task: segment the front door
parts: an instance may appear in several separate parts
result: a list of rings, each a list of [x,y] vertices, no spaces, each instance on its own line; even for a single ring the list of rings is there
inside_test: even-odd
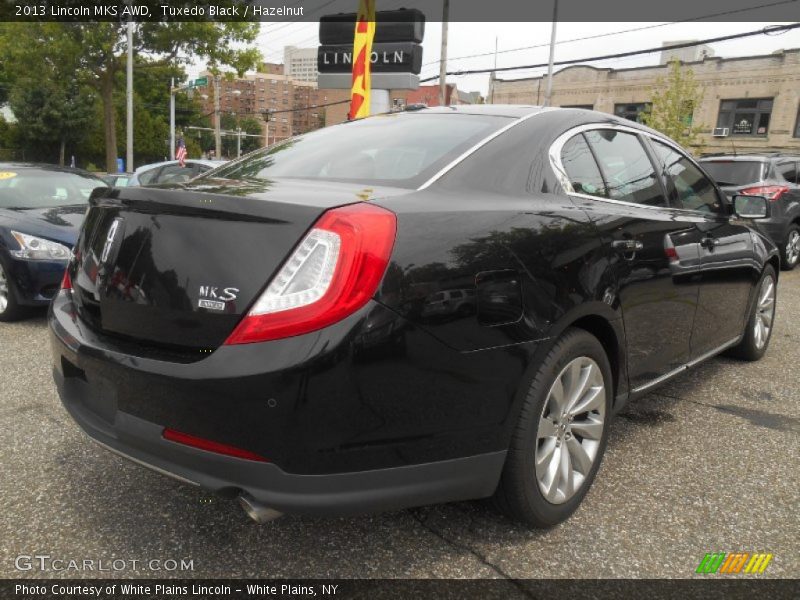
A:
[[[690,242],[696,244],[701,272],[699,302],[691,338],[691,358],[696,359],[736,339],[743,331],[752,289],[760,274],[759,263],[755,258],[752,234],[745,224],[727,215],[724,196],[693,162],[677,149],[655,140],[650,141],[664,173],[669,201],[680,210],[681,217],[695,221],[696,232]]]

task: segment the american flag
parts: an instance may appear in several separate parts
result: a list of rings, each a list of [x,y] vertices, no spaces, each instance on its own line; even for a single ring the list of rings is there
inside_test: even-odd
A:
[[[184,139],[180,137],[177,143],[176,157],[181,167],[185,166],[185,161],[187,157],[187,151]]]

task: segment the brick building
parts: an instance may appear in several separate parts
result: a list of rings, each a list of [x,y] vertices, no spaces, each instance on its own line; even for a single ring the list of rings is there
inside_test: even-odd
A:
[[[766,55],[732,58],[705,56],[700,60],[681,64],[692,70],[703,94],[703,100],[695,109],[691,119],[701,130],[699,152],[737,152],[773,150],[777,151],[800,152],[800,49],[789,49]],[[657,78],[667,76],[667,65],[619,69],[600,68],[578,65],[564,68],[553,75],[552,106],[588,108],[636,120],[649,103]],[[546,76],[514,80],[490,79],[489,102],[516,104],[542,104],[546,87]]]

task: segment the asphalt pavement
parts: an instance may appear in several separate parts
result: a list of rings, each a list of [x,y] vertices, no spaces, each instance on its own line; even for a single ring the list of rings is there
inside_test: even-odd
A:
[[[706,552],[769,552],[774,556],[763,577],[800,577],[798,498],[800,472],[800,269],[780,276],[776,326],[769,351],[758,364],[715,357],[626,409],[616,420],[602,468],[582,507],[569,521],[549,531],[530,531],[502,517],[484,502],[463,502],[356,518],[329,519],[287,516],[262,526],[250,521],[234,501],[216,498],[128,462],[94,445],[65,414],[53,385],[44,313],[15,324],[0,324],[0,494],[0,577],[152,576],[299,578],[401,577],[518,578],[589,577],[691,577]],[[192,570],[180,571],[172,562],[191,561]],[[94,570],[73,570],[72,565],[92,565]],[[35,555],[49,555],[50,559],[26,559]]]

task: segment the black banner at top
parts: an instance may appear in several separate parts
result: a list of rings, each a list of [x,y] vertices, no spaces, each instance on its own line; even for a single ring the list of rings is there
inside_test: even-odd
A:
[[[0,21],[207,21],[318,22],[322,16],[355,12],[359,0],[40,0],[0,0]],[[638,0],[558,0],[557,20],[563,22],[724,21],[751,22],[755,21],[784,22],[800,21],[800,0],[673,0],[669,2],[657,2]],[[553,17],[554,0],[451,0],[449,4],[449,22],[550,22]],[[404,9],[419,9],[427,22],[441,22],[443,12],[443,0],[379,0],[378,9],[383,12]]]

